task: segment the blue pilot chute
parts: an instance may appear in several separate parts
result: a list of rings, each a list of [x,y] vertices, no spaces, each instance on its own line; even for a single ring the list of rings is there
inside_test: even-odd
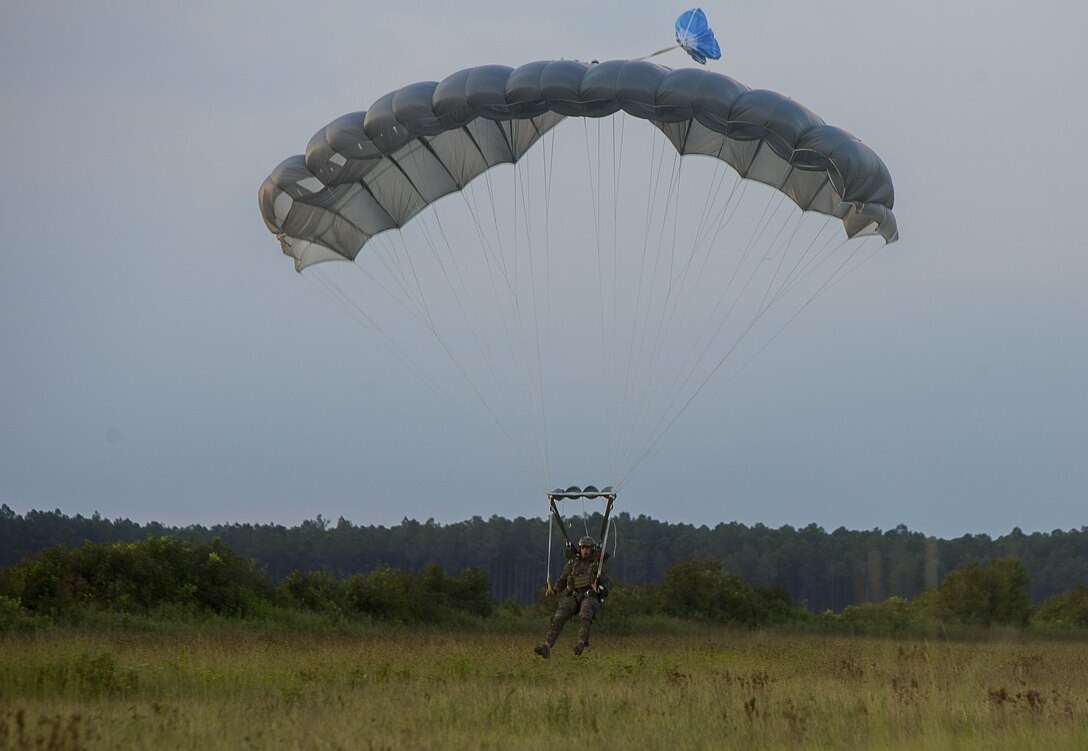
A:
[[[709,26],[705,13],[701,8],[694,8],[683,13],[678,17],[675,26],[677,44],[688,53],[699,64],[706,64],[707,59],[719,59],[721,55],[720,48],[712,30]]]

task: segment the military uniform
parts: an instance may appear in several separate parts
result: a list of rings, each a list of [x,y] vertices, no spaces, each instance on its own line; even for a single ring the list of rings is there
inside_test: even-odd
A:
[[[594,555],[587,558],[576,557],[566,565],[557,582],[556,590],[560,592],[560,601],[552,620],[545,641],[548,651],[556,642],[566,622],[576,614],[579,618],[578,646],[576,650],[579,654],[582,648],[588,644],[591,624],[601,604],[603,595],[612,586],[605,566],[601,568],[600,579],[597,578],[598,564],[598,557]],[[605,592],[600,594],[594,588],[595,581]]]

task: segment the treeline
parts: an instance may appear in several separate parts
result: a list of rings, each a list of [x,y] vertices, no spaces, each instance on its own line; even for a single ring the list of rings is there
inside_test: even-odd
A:
[[[205,544],[160,535],[140,542],[86,543],[78,547],[54,546],[0,571],[0,632],[48,627],[54,624],[94,622],[94,614],[146,616],[153,621],[199,621],[212,617],[291,625],[291,613],[317,617],[293,625],[348,626],[354,623],[455,624],[487,620],[497,614],[486,575],[472,568],[452,577],[434,563],[417,573],[383,567],[342,578],[323,572],[293,572],[276,583],[252,559],[241,556],[217,539]],[[898,597],[816,614],[796,605],[782,586],[752,585],[711,558],[678,561],[667,568],[661,583],[644,586],[618,584],[607,599],[601,621],[610,628],[629,626],[635,620],[665,617],[752,628],[784,626],[796,629],[822,629],[879,635],[948,634],[945,627],[1036,626],[1048,629],[1088,630],[1088,588],[1079,587],[1032,607],[1027,591],[1029,576],[1019,560],[1009,557],[952,571],[935,587],[910,600]],[[545,598],[527,614],[535,621],[543,621],[555,603]],[[509,600],[497,611],[500,618],[522,617],[521,608]]]
[[[900,527],[890,530],[853,531],[842,528],[829,532],[814,524],[802,528],[724,523],[712,527],[669,523],[623,513],[615,517],[616,554],[609,565],[614,578],[638,587],[658,583],[675,562],[697,558],[715,560],[753,586],[781,586],[793,601],[814,612],[884,601],[893,596],[908,600],[938,585],[947,574],[976,562],[983,564],[998,558],[1016,557],[1028,574],[1027,594],[1033,604],[1088,583],[1088,529],[1026,534],[1017,529],[995,539],[983,534],[944,540]],[[477,518],[447,525],[405,519],[392,527],[356,525],[342,518],[333,524],[319,516],[294,527],[266,524],[169,527],[156,523],[142,525],[128,520],[64,515],[59,511],[31,511],[19,516],[6,506],[0,507],[0,566],[10,564],[54,544],[78,546],[84,542],[135,541],[162,534],[202,543],[217,538],[243,556],[254,558],[273,580],[280,581],[295,571],[324,571],[341,578],[383,567],[418,573],[434,563],[447,573],[475,569],[487,575],[494,601],[534,602],[546,579],[548,528],[544,519]],[[552,556],[552,577],[556,575],[561,557],[557,544]],[[587,519],[588,529],[599,530],[600,516]],[[579,518],[570,533],[580,535],[583,522]]]

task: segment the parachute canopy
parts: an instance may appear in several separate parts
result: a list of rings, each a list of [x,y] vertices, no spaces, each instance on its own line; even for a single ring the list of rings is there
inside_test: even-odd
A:
[[[891,243],[898,237],[893,209],[894,193],[890,174],[878,155],[849,133],[829,124],[792,99],[768,90],[753,90],[724,75],[694,68],[671,69],[649,62],[619,60],[595,64],[571,60],[533,62],[517,68],[494,65],[464,69],[439,82],[413,83],[379,98],[368,110],[344,115],[314,134],[304,155],[288,158],[276,168],[259,189],[259,204],[266,225],[281,241],[284,253],[293,257],[298,270],[320,261],[354,258],[374,234],[402,226],[424,208],[496,165],[516,162],[546,132],[566,117],[602,118],[623,111],[660,129],[681,155],[702,154],[727,162],[740,176],[771,185],[803,209],[841,218],[847,236],[878,234]]]
[[[705,16],[701,8],[695,8],[681,14],[677,19],[675,26],[677,43],[699,64],[705,65],[707,59],[720,59],[721,55],[719,46]]]
[[[745,86],[726,76],[695,67],[674,70],[646,61],[581,62],[560,60],[464,69],[438,82],[413,83],[381,97],[368,110],[345,115],[315,133],[304,154],[283,161],[262,184],[258,199],[264,220],[303,275],[385,344],[385,349],[526,471],[553,500],[608,500],[654,456],[679,416],[745,368],[813,299],[872,256],[861,249],[897,240],[892,181],[883,161],[858,139],[785,96]],[[601,486],[566,487],[572,476],[603,479]],[[349,372],[327,382],[345,386],[358,379]]]

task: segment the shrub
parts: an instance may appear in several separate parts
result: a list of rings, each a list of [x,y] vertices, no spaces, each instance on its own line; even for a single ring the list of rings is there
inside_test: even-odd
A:
[[[383,620],[436,623],[449,620],[456,612],[485,618],[493,613],[494,606],[490,596],[490,583],[485,573],[475,569],[467,569],[458,578],[450,577],[439,565],[430,565],[419,574],[383,567],[377,568],[368,575],[358,574],[348,579],[346,600],[349,610]]]
[[[166,604],[192,607],[224,615],[245,615],[271,593],[265,574],[257,570],[253,561],[238,555],[215,539],[210,543],[191,543],[168,537],[149,537],[144,542],[96,544],[87,541],[79,548],[54,547],[8,569],[0,580],[1,594],[17,599],[29,611],[53,616],[69,614],[80,607],[131,613],[144,613]]]
[[[964,568],[948,573],[937,588],[937,610],[942,618],[966,624],[988,626],[993,624],[1019,626],[1026,625],[1031,614],[1030,598],[1026,589],[1029,582],[1028,574],[1017,558],[992,559],[986,567],[975,561]]]
[[[1037,608],[1032,617],[1032,622],[1040,625],[1055,626],[1061,628],[1088,628],[1088,587],[1079,585],[1073,589],[1064,593],[1050,597]]]
[[[23,608],[18,601],[10,597],[0,595],[0,634],[16,631],[31,631],[48,625],[48,620],[40,616],[33,615]]]
[[[377,619],[403,622],[421,620],[423,608],[421,594],[413,585],[411,573],[386,567],[378,567],[369,574],[355,574],[347,580],[347,602],[351,611],[372,616]]]
[[[803,614],[792,602],[783,586],[751,586],[737,575],[727,574],[719,561],[709,558],[678,562],[666,570],[663,582],[655,589],[662,613],[676,617],[704,619],[754,627],[803,619]]]
[[[910,603],[902,597],[894,596],[880,603],[866,603],[848,606],[832,618],[849,627],[852,632],[878,636],[900,636],[909,631],[912,623],[912,615]]]
[[[347,598],[347,584],[324,571],[314,572],[302,572],[296,569],[289,574],[277,587],[278,599],[289,607],[301,610],[318,613],[340,613],[344,611]]]

